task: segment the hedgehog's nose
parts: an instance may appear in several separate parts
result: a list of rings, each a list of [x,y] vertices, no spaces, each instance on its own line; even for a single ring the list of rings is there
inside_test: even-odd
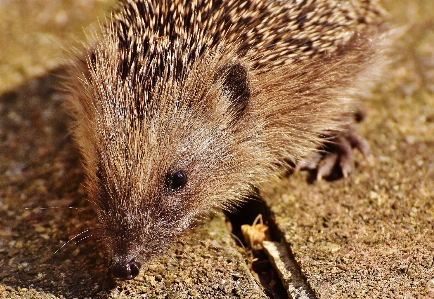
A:
[[[123,279],[133,279],[138,275],[140,270],[141,264],[133,259],[129,262],[125,264],[123,264],[117,263],[110,267],[110,269],[113,275],[118,278]]]

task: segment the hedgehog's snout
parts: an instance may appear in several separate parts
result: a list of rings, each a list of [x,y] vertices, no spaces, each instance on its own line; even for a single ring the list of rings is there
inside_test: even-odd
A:
[[[133,279],[138,275],[140,270],[141,264],[133,259],[131,261],[124,263],[126,262],[119,261],[113,264],[110,268],[111,273],[116,277],[122,279]]]

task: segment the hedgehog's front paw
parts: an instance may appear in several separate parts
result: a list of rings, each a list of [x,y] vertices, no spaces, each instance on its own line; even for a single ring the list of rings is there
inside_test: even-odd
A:
[[[357,149],[362,153],[365,158],[370,159],[371,157],[369,144],[360,134],[357,129],[355,123],[347,126],[346,130],[331,136],[326,136],[327,140],[324,144],[323,148],[318,151],[311,154],[300,161],[297,166],[297,169],[316,169],[316,179],[321,180],[322,178],[334,176],[339,172],[343,177],[347,177],[351,172],[354,166],[354,159],[353,148]]]

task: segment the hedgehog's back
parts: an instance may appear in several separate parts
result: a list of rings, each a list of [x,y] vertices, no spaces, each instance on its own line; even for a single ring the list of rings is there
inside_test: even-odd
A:
[[[163,38],[173,43],[177,39],[187,40],[192,52],[201,54],[206,48],[218,46],[222,41],[236,43],[242,56],[251,50],[252,56],[260,65],[287,63],[317,55],[332,54],[345,45],[357,34],[362,34],[369,30],[377,30],[379,24],[383,23],[384,13],[378,0],[338,1],[333,0],[285,1],[253,0],[231,1],[220,0],[216,1],[198,0],[194,1],[178,0],[130,0],[124,2],[118,13],[114,15],[114,24],[119,38],[120,48],[127,48],[131,54],[131,47],[143,47],[142,51],[155,52],[152,41],[156,38]]]

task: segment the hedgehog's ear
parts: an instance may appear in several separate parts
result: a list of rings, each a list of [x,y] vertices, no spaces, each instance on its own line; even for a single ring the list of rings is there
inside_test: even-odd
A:
[[[219,79],[222,80],[223,93],[229,97],[230,103],[230,109],[238,116],[243,113],[249,101],[251,95],[247,69],[242,64],[237,62],[238,63],[233,63],[227,64],[220,68],[217,74]]]

